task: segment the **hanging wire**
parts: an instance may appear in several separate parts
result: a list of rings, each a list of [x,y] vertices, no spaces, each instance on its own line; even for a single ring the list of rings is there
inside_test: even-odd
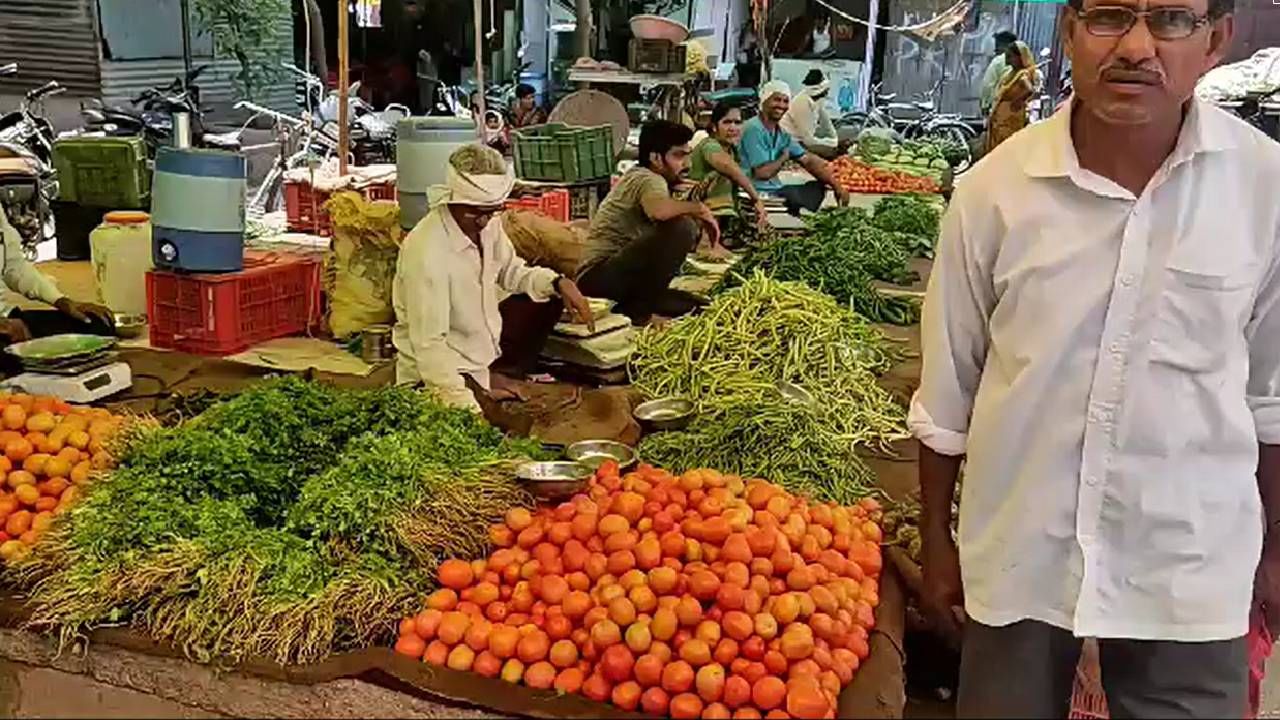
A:
[[[926,21],[909,25],[881,25],[851,15],[823,0],[815,0],[821,5],[825,7],[832,13],[852,22],[865,26],[870,29],[914,34],[929,40],[935,39],[939,36],[950,32],[961,23],[968,14],[972,4],[971,0],[959,0],[947,9]]]

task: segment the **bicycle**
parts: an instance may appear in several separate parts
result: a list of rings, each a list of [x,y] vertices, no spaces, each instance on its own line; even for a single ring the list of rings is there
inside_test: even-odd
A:
[[[235,104],[235,109],[253,113],[236,133],[241,135],[258,117],[270,117],[277,137],[275,142],[243,147],[245,153],[278,146],[276,161],[253,196],[246,202],[246,210],[252,217],[276,211],[284,205],[283,186],[286,175],[291,170],[310,165],[313,161],[320,162],[337,154],[338,145],[336,124],[328,123],[318,129],[307,119],[297,118],[248,101],[240,101]]]
[[[979,135],[978,131],[959,114],[937,112],[935,99],[941,91],[942,81],[938,81],[929,92],[919,94],[910,102],[896,102],[897,94],[884,94],[880,92],[882,85],[878,83],[871,89],[870,110],[848,113],[835,122],[838,127],[852,129],[855,136],[870,128],[879,128],[893,131],[904,140],[941,140],[955,147],[955,157],[950,159],[954,173],[958,174],[969,168],[974,159],[973,145]]]

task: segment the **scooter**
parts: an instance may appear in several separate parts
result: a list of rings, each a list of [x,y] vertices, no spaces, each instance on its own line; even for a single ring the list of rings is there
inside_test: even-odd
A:
[[[59,193],[57,174],[52,164],[52,150],[55,134],[51,123],[43,116],[40,104],[43,99],[63,92],[64,88],[54,80],[27,93],[18,110],[0,117],[0,205],[10,223],[20,235],[24,254],[31,259],[35,259],[37,246],[41,243],[55,239],[56,229],[50,203]],[[18,64],[0,65],[0,77],[17,75]]]

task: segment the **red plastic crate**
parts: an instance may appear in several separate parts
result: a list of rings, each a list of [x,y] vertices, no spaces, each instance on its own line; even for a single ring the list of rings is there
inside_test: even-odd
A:
[[[555,189],[546,191],[537,195],[525,195],[507,200],[506,205],[507,209],[524,209],[534,211],[561,222],[570,222],[570,192],[565,189]]]
[[[304,332],[319,321],[321,313],[321,257],[276,253],[246,253],[246,269],[238,272],[215,274],[189,274],[152,270],[145,275],[151,344],[155,347],[203,355],[221,356],[241,352],[253,345],[270,339]]]
[[[299,232],[328,237],[332,235],[332,228],[328,212],[323,208],[332,193],[314,189],[309,183],[297,181],[285,181],[284,186],[284,195],[288,230],[295,232]],[[361,193],[368,201],[381,200],[397,200],[396,182],[391,180],[351,189]]]

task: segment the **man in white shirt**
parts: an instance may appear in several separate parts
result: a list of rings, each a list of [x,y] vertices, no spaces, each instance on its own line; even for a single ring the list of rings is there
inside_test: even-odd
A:
[[[1113,717],[1240,717],[1246,710],[1246,631],[1255,598],[1273,629],[1280,617],[1280,210],[1268,190],[1280,182],[1280,146],[1233,117],[1193,97],[1196,80],[1220,60],[1232,40],[1232,0],[1074,0],[1063,12],[1061,33],[1074,68],[1075,98],[1062,112],[1017,134],[963,177],[948,211],[924,309],[922,382],[909,418],[921,446],[922,532],[926,607],[939,627],[964,635],[957,714],[963,717],[1065,717],[1082,637],[1099,638],[1102,678]],[[957,551],[950,532],[951,502],[961,462],[965,462]]]
[[[984,117],[989,116],[994,104],[996,91],[1000,85],[1008,66],[1005,56],[1007,49],[1017,41],[1017,35],[1011,31],[1004,30],[994,33],[995,47],[993,56],[984,72],[980,93],[979,103],[981,112]]]
[[[483,392],[496,401],[520,397],[521,373],[529,368],[565,305],[581,321],[593,327],[589,306],[573,282],[550,269],[529,266],[517,255],[500,222],[489,222],[501,210],[514,182],[501,155],[490,148],[472,144],[454,151],[448,162],[446,186],[432,189],[432,209],[403,240],[393,285],[393,303],[396,319],[392,337],[398,352],[397,384],[425,383],[447,403],[480,411],[475,392]],[[520,321],[504,326],[506,316],[519,316]]]
[[[62,293],[52,279],[40,272],[25,256],[20,235],[8,220],[3,207],[0,207],[0,238],[3,242],[3,250],[0,256],[0,274],[4,287],[29,299],[46,303],[56,310],[24,310],[16,308],[0,297],[0,345],[59,334],[76,333],[114,335],[114,322],[112,312],[103,306],[71,300]],[[7,369],[17,369],[1,364]]]
[[[850,143],[840,141],[826,106],[830,90],[830,84],[821,71],[815,68],[810,70],[803,80],[803,89],[793,98],[779,126],[801,145],[807,151],[828,160],[834,159],[845,153]]]

